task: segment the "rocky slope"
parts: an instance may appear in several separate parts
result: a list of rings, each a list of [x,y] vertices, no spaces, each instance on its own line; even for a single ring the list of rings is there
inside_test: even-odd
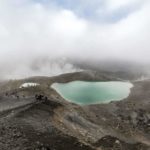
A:
[[[51,84],[55,82],[67,82],[75,80],[101,81],[116,80],[121,80],[120,78],[116,78],[110,74],[99,73],[95,72],[80,72],[76,73],[67,74],[55,77],[34,77],[23,80],[10,81],[1,83],[0,88],[1,91],[0,96],[0,149],[5,150],[65,150],[69,149],[76,150],[149,150],[150,148],[150,80],[138,81],[132,81],[134,85],[128,98],[119,102],[112,102],[108,104],[81,106],[67,102],[50,87]],[[27,82],[35,82],[40,84],[41,86],[24,88],[19,88],[21,84]],[[42,96],[38,100],[35,95]]]

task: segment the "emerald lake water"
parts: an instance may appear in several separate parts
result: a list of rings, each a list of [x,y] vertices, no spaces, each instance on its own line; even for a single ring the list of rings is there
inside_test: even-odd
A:
[[[103,103],[107,103],[111,101],[118,101],[128,97],[130,93],[130,89],[134,86],[129,82],[120,82],[116,81],[102,82],[94,82],[76,81],[72,81],[74,82],[64,83],[54,83],[51,87],[57,91],[62,97],[68,101],[78,104],[82,105],[95,104]]]

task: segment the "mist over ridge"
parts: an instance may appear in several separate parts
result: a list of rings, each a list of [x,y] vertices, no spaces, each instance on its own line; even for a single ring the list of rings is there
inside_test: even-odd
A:
[[[116,70],[124,68],[123,66],[129,66],[130,71],[131,63],[134,66],[139,66],[139,69],[144,69],[140,66],[144,66],[148,72],[150,62],[149,58],[150,54],[149,46],[150,32],[150,21],[149,17],[150,7],[150,2],[146,0],[117,1],[107,0],[101,0],[101,3],[96,0],[83,2],[84,1],[78,1],[75,3],[65,0],[61,3],[52,1],[26,0],[21,1],[17,0],[12,1],[10,0],[0,0],[0,67],[1,71],[0,78],[21,78],[34,75],[53,75],[80,70],[84,69],[88,65],[93,67],[99,69]]]

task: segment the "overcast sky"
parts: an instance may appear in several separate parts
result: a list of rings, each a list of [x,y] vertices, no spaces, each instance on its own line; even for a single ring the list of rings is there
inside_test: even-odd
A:
[[[106,59],[116,59],[142,62],[146,62],[150,63],[150,0],[73,0],[0,0],[0,64],[1,74],[11,77],[11,74],[24,75],[24,72],[27,72],[26,76],[30,74],[30,65],[35,62],[38,64],[38,58],[43,59],[49,58],[51,60],[62,58],[87,59],[95,59],[99,60]],[[42,67],[41,73],[49,73],[45,66]],[[68,65],[64,69],[73,67]]]

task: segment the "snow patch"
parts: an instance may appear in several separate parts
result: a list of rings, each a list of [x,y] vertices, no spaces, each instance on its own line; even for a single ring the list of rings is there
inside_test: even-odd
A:
[[[34,87],[41,85],[37,83],[24,83],[19,87],[21,88]]]

